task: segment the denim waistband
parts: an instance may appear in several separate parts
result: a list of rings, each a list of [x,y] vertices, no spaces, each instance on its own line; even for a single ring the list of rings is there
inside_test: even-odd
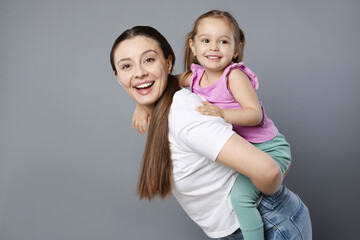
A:
[[[275,194],[271,195],[264,195],[261,200],[260,205],[261,206],[262,204],[265,208],[269,209],[273,209],[284,202],[289,196],[288,195],[288,189],[284,186],[282,185],[278,191]]]

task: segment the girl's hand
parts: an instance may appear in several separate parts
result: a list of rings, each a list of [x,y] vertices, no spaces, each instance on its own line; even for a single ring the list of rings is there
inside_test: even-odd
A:
[[[149,125],[151,116],[143,109],[139,106],[137,105],[135,109],[133,114],[132,127],[136,129],[136,131],[140,133],[141,134],[147,133],[147,125]]]
[[[204,101],[202,101],[203,105],[196,108],[197,111],[204,115],[213,116],[218,116],[222,118],[224,118],[224,113],[223,109],[219,108],[216,106],[208,102]]]

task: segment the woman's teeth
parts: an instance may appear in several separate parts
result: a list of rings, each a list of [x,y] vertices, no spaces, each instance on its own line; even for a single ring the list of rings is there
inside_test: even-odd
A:
[[[154,82],[150,82],[152,83],[147,83],[141,84],[135,87],[138,89],[146,88],[151,86]]]

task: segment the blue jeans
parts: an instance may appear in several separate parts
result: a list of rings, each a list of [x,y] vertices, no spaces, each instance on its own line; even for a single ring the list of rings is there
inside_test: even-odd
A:
[[[263,220],[264,225],[265,237],[266,240],[312,240],[312,229],[310,215],[307,207],[296,194],[289,190],[285,186],[281,186],[280,190],[272,196],[263,196],[258,208]],[[219,240],[242,240],[244,239],[240,229],[239,229],[227,237],[219,238]]]

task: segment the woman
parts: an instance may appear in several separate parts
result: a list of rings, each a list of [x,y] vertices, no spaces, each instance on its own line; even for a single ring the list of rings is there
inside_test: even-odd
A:
[[[150,27],[139,26],[127,30],[116,39],[112,48],[110,58],[112,67],[119,82],[130,97],[143,107],[151,117],[150,125],[139,178],[138,189],[140,199],[145,198],[151,199],[158,195],[163,198],[173,193],[176,198],[192,220],[196,222],[209,237],[221,239],[242,239],[242,235],[239,229],[239,224],[232,207],[229,195],[236,177],[240,173],[250,178],[254,184],[263,194],[268,195],[263,197],[258,207],[264,222],[266,239],[311,239],[311,224],[308,210],[298,197],[281,185],[282,181],[281,173],[278,165],[272,158],[233,132],[232,127],[221,118],[201,115],[195,109],[204,99],[192,93],[186,89],[181,89],[176,78],[170,74],[175,61],[175,56],[171,47],[164,37],[157,31]]]

